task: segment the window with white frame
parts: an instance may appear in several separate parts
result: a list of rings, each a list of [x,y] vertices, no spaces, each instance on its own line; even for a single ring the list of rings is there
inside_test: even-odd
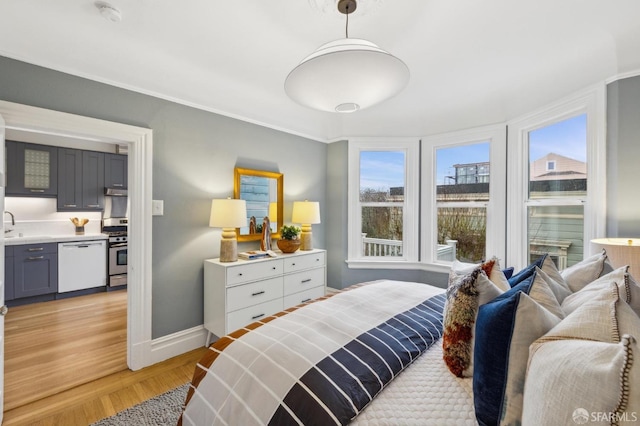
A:
[[[589,255],[589,240],[603,234],[605,224],[604,181],[605,172],[604,115],[604,89],[595,89],[569,100],[557,104],[540,112],[509,123],[509,164],[513,165],[509,172],[509,238],[507,242],[510,264],[520,267],[531,262],[543,253],[549,253],[560,269],[573,265]]]
[[[464,262],[478,262],[492,255],[503,257],[505,219],[504,214],[506,165],[506,134],[504,125],[500,125],[428,137],[422,140],[422,182],[421,186],[423,219],[421,224],[422,246],[422,261],[426,263],[448,265],[455,259]]]
[[[383,267],[385,263],[393,262],[395,268],[400,263],[417,262],[418,244],[418,190],[419,142],[415,140],[349,140],[349,147],[349,233],[349,267]]]

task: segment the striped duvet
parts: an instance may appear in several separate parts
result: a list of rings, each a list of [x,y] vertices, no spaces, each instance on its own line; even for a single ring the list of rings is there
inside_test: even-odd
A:
[[[313,425],[348,424],[404,369],[442,336],[442,314],[445,298],[443,289],[424,284],[393,281],[379,281],[352,287],[347,290],[285,311],[250,325],[218,340],[197,365],[180,422],[184,425],[275,425],[298,424]]]

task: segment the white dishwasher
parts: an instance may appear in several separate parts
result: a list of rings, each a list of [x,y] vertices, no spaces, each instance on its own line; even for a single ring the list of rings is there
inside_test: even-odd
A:
[[[90,241],[78,241],[58,244],[58,292],[60,293],[103,286],[106,286],[107,270],[107,261],[106,240],[92,240]]]

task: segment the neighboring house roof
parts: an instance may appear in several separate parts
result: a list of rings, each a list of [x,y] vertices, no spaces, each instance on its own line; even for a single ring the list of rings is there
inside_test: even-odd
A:
[[[586,178],[586,163],[578,160],[554,153],[550,153],[532,162],[530,168],[530,181],[553,180],[582,179]]]

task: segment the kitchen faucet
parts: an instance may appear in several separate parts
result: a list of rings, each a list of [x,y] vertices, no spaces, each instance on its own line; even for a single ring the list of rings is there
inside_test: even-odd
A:
[[[9,214],[11,216],[11,220],[12,226],[15,226],[15,219],[14,214],[9,211],[4,211],[4,214]],[[13,230],[11,229],[9,230],[5,230],[5,233],[11,232]]]

